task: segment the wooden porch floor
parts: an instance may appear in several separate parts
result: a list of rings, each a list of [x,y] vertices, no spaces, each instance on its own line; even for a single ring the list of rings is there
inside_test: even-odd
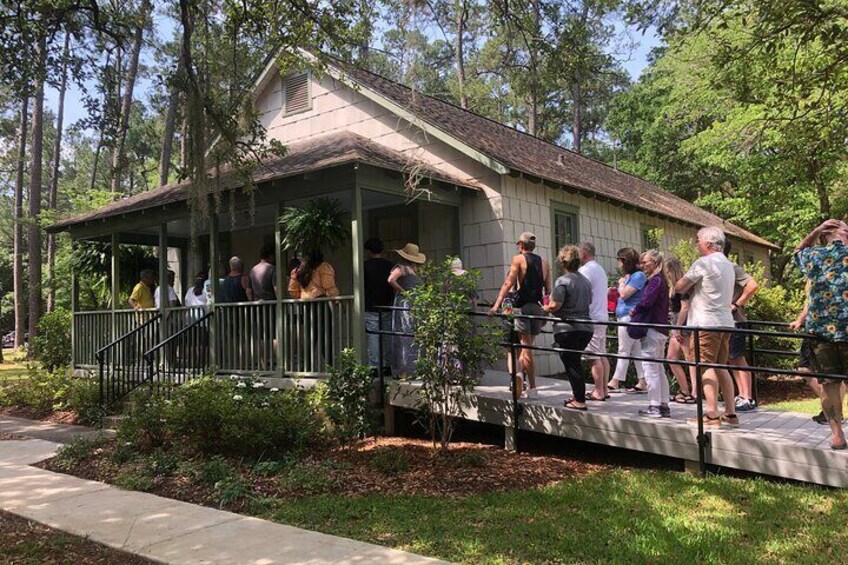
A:
[[[637,410],[647,405],[646,394],[615,393],[605,402],[590,402],[587,413],[566,409],[562,403],[573,394],[567,381],[548,378],[539,378],[539,399],[521,400],[525,410],[519,420],[520,429],[683,459],[698,464],[697,426],[686,421],[696,417],[696,405],[671,404],[672,419],[652,419],[639,416]],[[759,409],[741,414],[739,427],[722,426],[705,430],[709,437],[706,459],[709,464],[836,487],[848,487],[848,451],[834,451],[830,449],[830,427],[817,424],[806,414]],[[504,426],[511,426],[512,418],[511,394],[508,387],[509,378],[506,373],[488,372],[476,389],[465,415],[466,419]],[[412,408],[415,404],[415,385],[395,382],[390,385],[388,400],[391,406]]]

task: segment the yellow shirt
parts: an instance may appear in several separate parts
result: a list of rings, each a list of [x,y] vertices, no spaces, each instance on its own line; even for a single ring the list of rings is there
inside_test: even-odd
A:
[[[144,282],[140,282],[135,285],[129,299],[134,300],[138,308],[154,308],[155,304],[153,295],[149,287]]]
[[[334,297],[339,295],[339,291],[336,285],[334,268],[328,262],[323,262],[313,271],[311,279],[309,283],[305,288],[301,286],[297,278],[296,269],[291,272],[288,288],[289,292],[292,298],[297,299],[311,299],[323,297]]]

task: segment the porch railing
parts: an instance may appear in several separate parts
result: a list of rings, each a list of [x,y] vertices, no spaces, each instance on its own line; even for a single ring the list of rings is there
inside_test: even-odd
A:
[[[206,356],[201,363],[209,369],[225,372],[265,373],[294,377],[324,377],[329,375],[329,369],[344,348],[355,346],[353,296],[306,300],[285,300],[280,304],[271,301],[215,304],[214,315],[205,320],[206,333],[203,343],[181,344],[172,339],[164,352],[157,350],[174,368],[185,362],[194,362],[198,359],[190,359],[202,346]],[[180,333],[182,341],[189,339],[183,330],[209,311],[203,307],[181,307],[167,310],[165,317],[152,329],[146,323],[160,315],[158,310],[102,312],[79,312],[74,314],[74,363],[76,367],[97,366],[96,352],[102,345],[134,331],[141,326],[147,327],[153,340],[139,355]],[[114,354],[109,361],[116,362]]]
[[[100,405],[104,410],[110,406],[146,381],[145,366],[143,362],[143,354],[159,341],[159,336],[161,316],[156,314],[130,331],[97,350],[95,355],[99,368],[99,393]]]
[[[79,312],[73,313],[73,366],[78,367],[93,367],[98,365],[96,354],[98,350],[106,344],[120,338],[155,317],[159,316],[159,311],[154,309],[138,310],[97,311]]]
[[[167,339],[158,343],[144,353],[144,359],[146,366],[146,378],[149,385],[161,393],[169,395],[172,388],[211,371],[209,352],[209,325],[215,314],[202,307],[189,307],[170,312],[172,333]]]

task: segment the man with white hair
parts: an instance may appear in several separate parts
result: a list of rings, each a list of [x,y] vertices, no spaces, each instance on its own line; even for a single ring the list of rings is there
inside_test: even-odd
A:
[[[735,328],[731,307],[735,283],[735,272],[732,264],[723,253],[725,233],[717,227],[704,227],[698,231],[696,247],[701,257],[693,263],[689,270],[675,285],[674,292],[688,293],[690,297],[687,325],[691,327],[714,328]],[[721,424],[738,425],[738,417],[735,412],[735,400],[733,380],[726,369],[707,368],[703,374],[703,392],[707,406],[704,418],[704,425],[717,426]],[[698,332],[700,355],[700,362],[712,364],[728,364],[730,332],[703,330]],[[718,413],[718,389],[720,385],[725,407],[724,415]],[[695,332],[691,333],[689,359],[693,362],[695,354]]]
[[[585,241],[580,243],[578,247],[581,264],[578,272],[589,280],[592,290],[592,297],[590,305],[590,318],[596,322],[609,322],[609,315],[607,308],[608,280],[606,270],[595,260],[596,250],[592,242]],[[607,326],[603,324],[595,324],[593,328],[593,336],[587,348],[584,358],[591,364],[591,372],[594,383],[594,390],[586,396],[588,400],[603,401],[607,400],[607,382],[610,371],[610,365],[607,358],[587,355],[591,353],[607,354]]]

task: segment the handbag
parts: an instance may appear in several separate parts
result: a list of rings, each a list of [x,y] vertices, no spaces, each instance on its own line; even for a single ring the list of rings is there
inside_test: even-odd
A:
[[[647,336],[649,327],[637,326],[627,326],[627,332],[630,339],[639,340]],[[650,321],[647,318],[647,313],[642,314],[642,311],[636,311],[635,315],[631,313],[630,322],[642,323]]]

